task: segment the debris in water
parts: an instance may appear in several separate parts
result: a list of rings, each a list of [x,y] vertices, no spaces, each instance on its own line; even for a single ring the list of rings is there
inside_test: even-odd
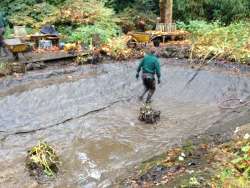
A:
[[[26,165],[29,170],[31,176],[35,176],[38,179],[43,176],[47,176],[49,177],[56,176],[54,175],[58,172],[59,158],[56,153],[54,149],[45,142],[41,143],[40,141],[37,145],[31,148],[32,149],[28,151],[28,155],[26,161]]]
[[[144,106],[140,108],[139,120],[141,121],[145,121],[147,123],[157,123],[158,120],[159,122],[160,118],[160,113],[161,113],[160,111],[156,111],[152,108],[150,104],[147,103],[143,105]]]

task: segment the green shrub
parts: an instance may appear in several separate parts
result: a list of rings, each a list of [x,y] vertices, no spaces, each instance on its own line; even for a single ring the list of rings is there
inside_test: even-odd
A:
[[[74,31],[69,37],[69,42],[75,42],[79,41],[83,42],[88,45],[91,45],[92,43],[92,38],[94,34],[98,34],[100,38],[102,43],[104,43],[108,42],[108,40],[117,35],[119,31],[119,28],[113,23],[98,23],[94,25],[85,25],[81,26]]]
[[[118,20],[114,14],[113,10],[104,6],[104,2],[97,0],[46,0],[48,1],[40,0],[14,0],[10,2],[9,0],[3,0],[0,4],[1,5],[0,9],[5,10],[7,13],[9,21],[12,25],[24,25],[28,28],[32,28],[36,30],[40,29],[43,25],[47,24],[51,24],[55,25],[57,29],[63,36],[63,40],[67,40],[71,42],[80,41],[85,41],[89,46],[93,34],[99,34],[102,42],[107,42],[107,40],[115,36],[119,33],[119,28],[116,23],[120,21]],[[13,31],[7,27],[6,37],[8,38]]]
[[[37,4],[31,5],[26,4],[26,5],[19,6],[17,10],[15,10],[15,14],[10,15],[8,18],[10,23],[14,25],[24,25],[28,27],[39,28],[43,25],[46,24],[53,24],[60,18],[59,9],[56,7],[47,3],[41,3]]]
[[[173,8],[174,20],[187,22],[191,20],[202,19],[208,21],[213,21],[218,20],[228,25],[229,24],[235,21],[243,19],[250,18],[250,0],[173,0]],[[107,5],[113,8],[118,12],[123,12],[127,8],[132,8],[136,10],[141,13],[146,9],[159,16],[159,0],[107,0]]]
[[[177,22],[176,25],[177,23],[177,28],[179,29],[183,29],[188,31],[194,34],[199,35],[203,35],[203,34],[215,29],[221,27],[221,24],[219,22],[215,22],[209,23],[205,21],[195,20],[188,22],[187,24],[183,22]]]
[[[65,7],[65,11],[66,13],[60,23],[67,23],[69,26],[61,30],[69,34],[68,41],[72,42],[81,41],[88,45],[91,45],[93,35],[98,34],[100,38],[102,43],[106,43],[110,39],[115,36],[120,32],[120,28],[115,24],[120,20],[115,17],[113,10],[105,7],[101,1],[93,0],[77,0],[73,2],[71,0],[66,2]],[[70,28],[73,29],[70,33]]]
[[[7,39],[12,38],[13,34],[14,34],[14,30],[12,29],[8,26],[5,28],[5,32],[4,37],[5,38]]]
[[[250,22],[239,22],[233,23],[227,26],[223,26],[217,22],[213,23],[207,23],[203,21],[192,21],[188,24],[184,24],[186,23],[181,22],[177,24],[179,28],[187,30],[191,32],[193,37],[194,53],[199,57],[205,57],[212,56],[217,58],[227,59],[231,61],[238,61],[244,63],[249,63],[250,59],[250,50],[248,46],[250,39]]]
[[[202,19],[208,21],[214,21],[218,20],[223,23],[227,24],[227,25],[235,21],[248,18],[250,17],[250,1],[248,0],[199,0],[201,1],[193,0],[175,0],[174,3],[174,8],[173,12],[175,20],[177,20],[187,22],[191,20],[200,19]]]

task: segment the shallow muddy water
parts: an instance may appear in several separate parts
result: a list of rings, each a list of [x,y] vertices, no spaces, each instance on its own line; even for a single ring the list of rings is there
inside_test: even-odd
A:
[[[235,74],[230,71],[217,69],[200,71],[191,83],[187,85],[188,80],[192,78],[196,71],[183,64],[173,64],[166,60],[162,59],[162,84],[158,86],[153,102],[154,109],[161,110],[161,121],[155,125],[143,124],[137,120],[138,112],[141,105],[137,98],[143,88],[141,82],[135,79],[136,66],[135,62],[126,62],[122,64],[102,64],[97,66],[69,67],[61,69],[32,72],[20,78],[5,78],[0,81],[0,148],[0,187],[107,187],[111,187],[117,177],[125,173],[130,166],[160,153],[175,144],[179,144],[184,140],[193,135],[198,135],[212,129],[223,132],[222,126],[232,129],[237,126],[250,122],[249,107],[247,106],[238,110],[222,110],[218,108],[218,103],[229,98],[239,98],[243,100],[248,100],[250,93],[250,77],[246,74]],[[24,162],[27,150],[40,140],[47,141],[55,147],[62,161],[59,174],[56,180],[44,185],[39,185],[30,177],[25,169]]]

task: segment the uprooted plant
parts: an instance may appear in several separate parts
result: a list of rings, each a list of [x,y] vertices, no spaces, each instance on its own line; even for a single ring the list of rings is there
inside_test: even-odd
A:
[[[57,174],[58,170],[58,166],[60,162],[58,157],[54,149],[50,145],[45,142],[39,142],[36,146],[32,147],[28,152],[28,154],[26,160],[26,165],[30,173],[30,175],[34,176],[37,178],[41,177],[42,176],[54,177]]]

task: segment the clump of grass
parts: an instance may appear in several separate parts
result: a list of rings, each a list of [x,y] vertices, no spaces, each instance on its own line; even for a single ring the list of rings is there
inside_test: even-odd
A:
[[[39,142],[38,145],[35,146],[31,148],[32,149],[28,151],[28,155],[26,160],[26,164],[28,168],[30,171],[31,175],[38,176],[46,175],[47,176],[55,176],[58,171],[59,159],[54,149],[49,145],[45,142]]]

